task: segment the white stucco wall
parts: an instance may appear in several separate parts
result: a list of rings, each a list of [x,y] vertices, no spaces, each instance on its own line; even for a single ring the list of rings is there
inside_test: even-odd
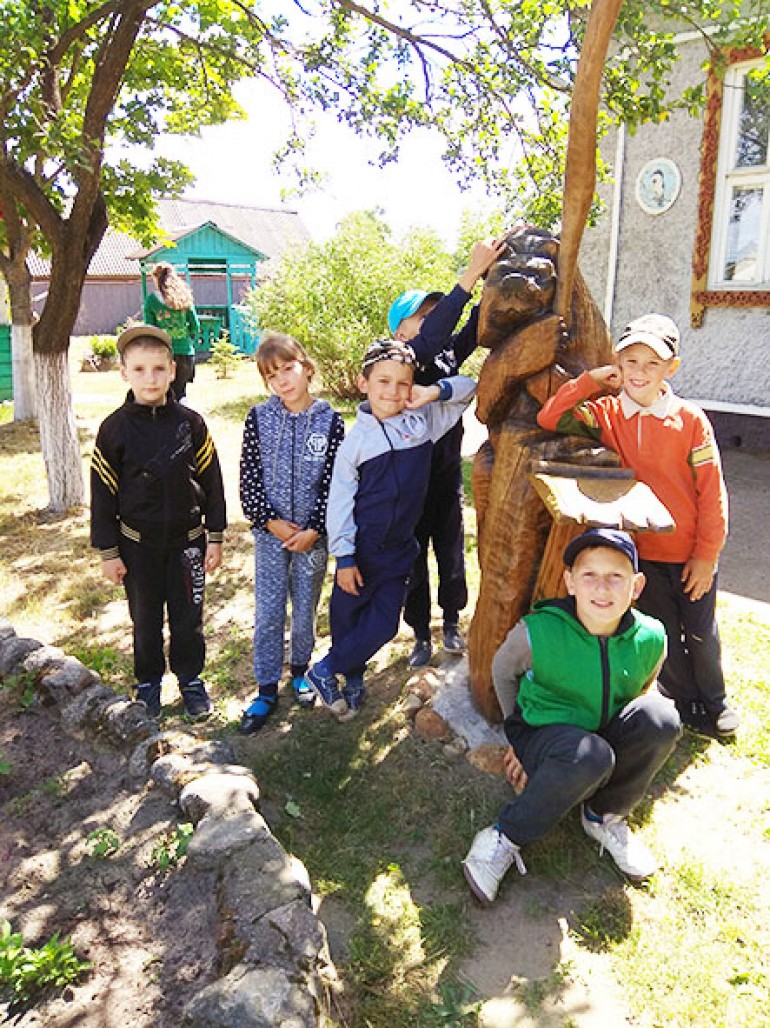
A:
[[[770,412],[770,308],[738,309],[706,308],[702,328],[691,328],[689,311],[693,252],[696,228],[702,121],[677,112],[665,124],[643,127],[633,136],[627,134],[620,180],[622,190],[615,286],[611,320],[613,338],[631,318],[655,310],[675,318],[682,334],[682,364],[674,384],[680,395],[701,400],[761,407]],[[635,190],[637,177],[645,162],[656,157],[666,157],[677,163],[682,180],[680,195],[668,212],[649,216],[637,205]],[[609,207],[596,229],[587,229],[581,251],[580,266],[600,307],[604,307],[609,260],[612,186],[601,191]],[[705,56],[701,42],[682,43],[672,86],[679,93],[683,84],[699,81],[703,74],[699,66]],[[604,146],[606,158],[614,165],[616,141],[615,135]]]

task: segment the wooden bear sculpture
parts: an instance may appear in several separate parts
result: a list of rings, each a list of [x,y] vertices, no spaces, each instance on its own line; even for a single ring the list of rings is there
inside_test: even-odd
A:
[[[587,447],[585,440],[548,434],[537,426],[536,415],[543,402],[566,380],[589,368],[612,362],[612,347],[607,327],[578,272],[573,286],[569,337],[563,319],[552,312],[557,286],[559,241],[544,230],[526,227],[507,234],[507,252],[489,271],[481,301],[478,333],[479,343],[490,350],[478,378],[477,417],[488,427],[489,439],[474,457],[473,488],[477,516],[478,550],[481,573],[480,592],[470,631],[469,654],[471,688],[476,705],[489,721],[499,721],[501,716],[491,680],[491,660],[510,629],[529,608],[551,520],[528,478],[533,459],[617,467],[618,457],[610,451]]]

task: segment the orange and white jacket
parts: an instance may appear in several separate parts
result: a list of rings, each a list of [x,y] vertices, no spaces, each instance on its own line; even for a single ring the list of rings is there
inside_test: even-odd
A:
[[[673,515],[676,527],[674,533],[639,533],[636,540],[640,557],[652,561],[684,563],[693,557],[716,562],[725,542],[727,532],[728,502],[718,449],[710,423],[699,406],[676,396],[667,383],[660,398],[651,407],[641,407],[623,391],[617,396],[605,395],[590,399],[599,390],[590,373],[585,372],[577,378],[566,383],[544,405],[536,418],[541,428],[566,434],[584,436],[617,451],[624,466],[633,470],[638,480],[647,484]]]

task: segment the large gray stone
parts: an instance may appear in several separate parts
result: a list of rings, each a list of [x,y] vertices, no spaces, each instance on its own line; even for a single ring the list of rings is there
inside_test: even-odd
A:
[[[272,967],[251,968],[241,963],[225,977],[201,990],[189,1003],[183,1015],[183,1027],[188,1028],[315,1028],[320,1023],[317,1005],[307,990],[297,983],[283,970]]]
[[[148,737],[156,734],[157,725],[155,721],[149,717],[144,703],[127,699],[123,697],[115,697],[113,701],[107,704],[102,711],[100,726],[115,740],[121,743],[127,742],[132,743],[143,737]]]
[[[53,702],[60,707],[69,702],[71,698],[78,695],[91,686],[100,682],[98,674],[84,666],[80,660],[68,655],[61,663],[45,670],[42,675],[38,684],[38,689],[44,701]]]
[[[19,637],[14,634],[0,641],[0,679],[21,671],[23,663],[28,654],[37,649],[41,648],[42,644],[37,640]]]
[[[45,672],[61,666],[66,659],[63,651],[58,647],[42,645],[31,651],[25,658],[22,665],[23,671],[32,675],[37,679]]]
[[[191,781],[183,788],[178,800],[183,812],[196,825],[209,810],[223,816],[230,816],[238,812],[246,812],[256,808],[259,800],[259,788],[253,776],[245,767],[234,766],[222,771],[213,771]]]
[[[171,730],[159,734],[157,757],[170,753],[178,753],[186,755],[193,763],[230,764],[235,764],[235,754],[231,745],[221,740],[205,740],[182,731]]]
[[[88,726],[94,726],[98,719],[100,711],[109,703],[115,699],[115,693],[99,681],[98,681],[88,687],[61,707],[61,714],[62,722],[68,730],[76,732]]]
[[[303,865],[285,851],[273,835],[266,831],[229,861],[223,881],[227,905],[234,913],[234,919],[241,926],[260,918],[268,912],[279,909],[296,900],[302,900],[310,907],[310,895],[309,880]],[[245,937],[240,927],[238,933],[241,938]]]
[[[152,762],[149,773],[152,781],[168,795],[176,799],[186,785],[193,780],[218,769],[220,765],[215,764],[208,761],[198,761],[183,753],[175,752],[165,754]]]
[[[264,837],[269,837],[269,829],[265,821],[257,811],[252,809],[224,817],[209,811],[198,824],[187,850],[187,859],[204,869],[210,869],[218,866],[230,853],[243,851],[255,840]]]

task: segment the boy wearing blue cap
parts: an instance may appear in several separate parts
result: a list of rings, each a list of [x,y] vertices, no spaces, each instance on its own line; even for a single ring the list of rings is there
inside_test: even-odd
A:
[[[631,608],[645,585],[633,539],[624,531],[591,528],[571,541],[564,551],[566,598],[540,601],[511,631],[493,660],[493,682],[505,717],[504,730],[513,750],[508,763],[509,779],[524,788],[514,800],[502,808],[497,824],[478,832],[462,867],[473,894],[484,904],[492,903],[505,872],[515,863],[520,873],[527,873],[519,849],[546,835],[573,807],[580,803],[582,828],[632,881],[642,881],[657,870],[657,861],[638,837],[632,836],[625,819],[642,798],[681,735],[681,723],[675,706],[651,687],[665,658],[666,636],[662,623]]]
[[[461,376],[448,377],[429,387],[413,385],[414,355],[410,347],[398,341],[387,339],[373,343],[366,352],[358,385],[368,399],[359,406],[355,423],[337,451],[329,495],[326,521],[330,554],[336,559],[337,568],[330,606],[331,650],[307,672],[308,681],[323,704],[342,720],[356,714],[364,698],[365,662],[396,634],[408,576],[418,550],[414,532],[424,501],[433,447],[436,441],[458,421],[475,394],[475,382]],[[344,687],[340,689],[338,675],[344,676]]]
[[[436,557],[439,581],[438,600],[443,612],[443,640],[446,651],[457,653],[464,650],[465,644],[459,629],[459,613],[466,605],[468,596],[465,576],[461,447],[463,432],[462,422],[458,422],[434,447],[425,506],[415,533],[420,549],[409,579],[404,618],[415,633],[415,645],[408,662],[412,668],[428,664],[432,654],[430,626],[431,604],[427,554],[431,542]],[[504,240],[498,239],[491,242],[478,242],[472,247],[469,265],[449,294],[412,289],[402,293],[391,306],[388,316],[389,329],[395,338],[410,345],[414,351],[417,364],[414,381],[421,386],[429,386],[448,376],[456,375],[465,360],[477,347],[478,306],[474,306],[467,322],[457,334],[452,334],[477,282],[506,250]]]

